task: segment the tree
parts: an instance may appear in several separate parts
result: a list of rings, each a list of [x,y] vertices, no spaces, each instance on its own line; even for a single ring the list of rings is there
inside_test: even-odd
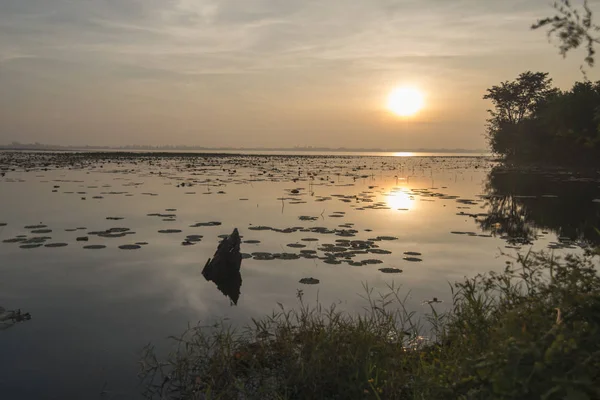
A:
[[[497,153],[514,156],[518,151],[517,145],[522,142],[515,137],[524,128],[522,122],[534,113],[539,106],[543,102],[552,94],[558,91],[552,88],[552,82],[547,73],[527,71],[519,75],[516,80],[511,82],[507,81],[503,82],[498,86],[492,86],[482,98],[492,101],[494,109],[487,110],[492,118],[488,118],[487,136],[493,151]]]
[[[600,82],[576,82],[570,90],[562,91],[551,87],[552,81],[546,73],[533,73],[529,71],[520,75],[515,81],[502,83],[487,90],[484,98],[492,101],[494,109],[488,110],[491,116],[488,120],[487,135],[491,149],[496,153],[512,161],[539,162],[557,164],[581,164],[597,165],[600,161]]]
[[[561,0],[554,3],[554,7],[557,13],[554,16],[538,20],[535,24],[532,25],[532,29],[547,28],[548,37],[556,36],[560,42],[559,47],[560,54],[565,58],[569,51],[576,49],[583,45],[586,48],[587,54],[584,61],[589,67],[593,67],[595,59],[595,51],[594,46],[600,44],[600,26],[592,22],[592,13],[587,0],[584,0],[582,10],[579,10],[573,6],[569,0]]]

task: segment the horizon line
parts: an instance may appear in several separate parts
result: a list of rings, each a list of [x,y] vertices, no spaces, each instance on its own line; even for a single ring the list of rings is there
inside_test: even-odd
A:
[[[211,150],[215,151],[222,150],[230,150],[237,151],[241,150],[254,151],[334,151],[341,152],[345,151],[350,152],[454,152],[477,153],[488,153],[490,149],[444,148],[421,148],[399,149],[371,148],[349,148],[345,147],[309,146],[277,147],[241,147],[221,146],[211,147],[195,145],[126,145],[119,146],[103,145],[55,145],[36,143],[24,143],[14,142],[10,144],[0,144],[0,149],[10,150],[31,149],[44,149],[48,150],[55,149],[95,149],[124,150],[128,149],[135,150]]]

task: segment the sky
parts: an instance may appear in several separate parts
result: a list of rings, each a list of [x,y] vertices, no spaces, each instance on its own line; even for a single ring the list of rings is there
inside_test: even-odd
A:
[[[0,0],[0,145],[14,141],[69,145],[188,145],[212,147],[284,147],[303,146],[394,149],[441,148],[485,149],[484,128],[488,103],[482,99],[486,89],[528,70],[549,72],[557,86],[566,89],[583,78],[579,68],[584,56],[576,52],[563,59],[543,31],[530,31],[529,26],[539,18],[552,15],[551,0],[12,0]],[[386,108],[387,95],[395,88],[406,85],[419,88],[425,96],[425,107],[414,117],[400,118]],[[588,73],[590,79],[600,79],[597,67]],[[599,0],[591,1],[592,10],[599,9]]]

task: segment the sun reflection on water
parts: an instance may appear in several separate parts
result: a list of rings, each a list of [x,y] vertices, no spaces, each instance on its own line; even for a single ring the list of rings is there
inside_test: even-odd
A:
[[[388,206],[394,209],[410,210],[414,208],[416,204],[415,199],[408,193],[404,190],[400,189],[396,189],[387,194],[385,199]]]

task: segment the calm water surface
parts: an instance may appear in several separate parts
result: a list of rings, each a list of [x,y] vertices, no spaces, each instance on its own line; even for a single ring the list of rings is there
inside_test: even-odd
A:
[[[558,171],[504,169],[486,157],[257,156],[89,154],[0,153],[0,266],[0,307],[30,311],[33,319],[13,325],[0,325],[0,385],[3,399],[99,398],[104,389],[106,398],[130,399],[140,392],[136,378],[139,350],[150,341],[165,348],[167,336],[180,333],[191,323],[225,317],[237,325],[271,312],[279,304],[295,306],[297,290],[302,289],[306,300],[338,305],[351,311],[363,308],[364,283],[382,292],[392,283],[410,293],[408,307],[423,312],[423,301],[437,296],[442,310],[450,301],[448,282],[505,266],[504,252],[549,249],[556,252],[580,252],[587,244],[600,242],[595,227],[600,226],[600,180],[596,172],[584,176]],[[243,260],[241,295],[236,306],[201,275],[202,266],[215,250],[222,236],[238,228],[243,238],[242,253],[272,253]],[[367,243],[366,253],[347,258],[347,240]],[[310,276],[320,280],[319,285],[301,285],[299,280]],[[401,268],[401,274],[385,274],[378,270],[385,267]],[[407,261],[404,252],[415,252],[421,261]],[[201,240],[185,244],[187,235],[202,235]],[[119,246],[141,243],[136,250],[123,250]],[[85,249],[98,244],[106,248]]]

